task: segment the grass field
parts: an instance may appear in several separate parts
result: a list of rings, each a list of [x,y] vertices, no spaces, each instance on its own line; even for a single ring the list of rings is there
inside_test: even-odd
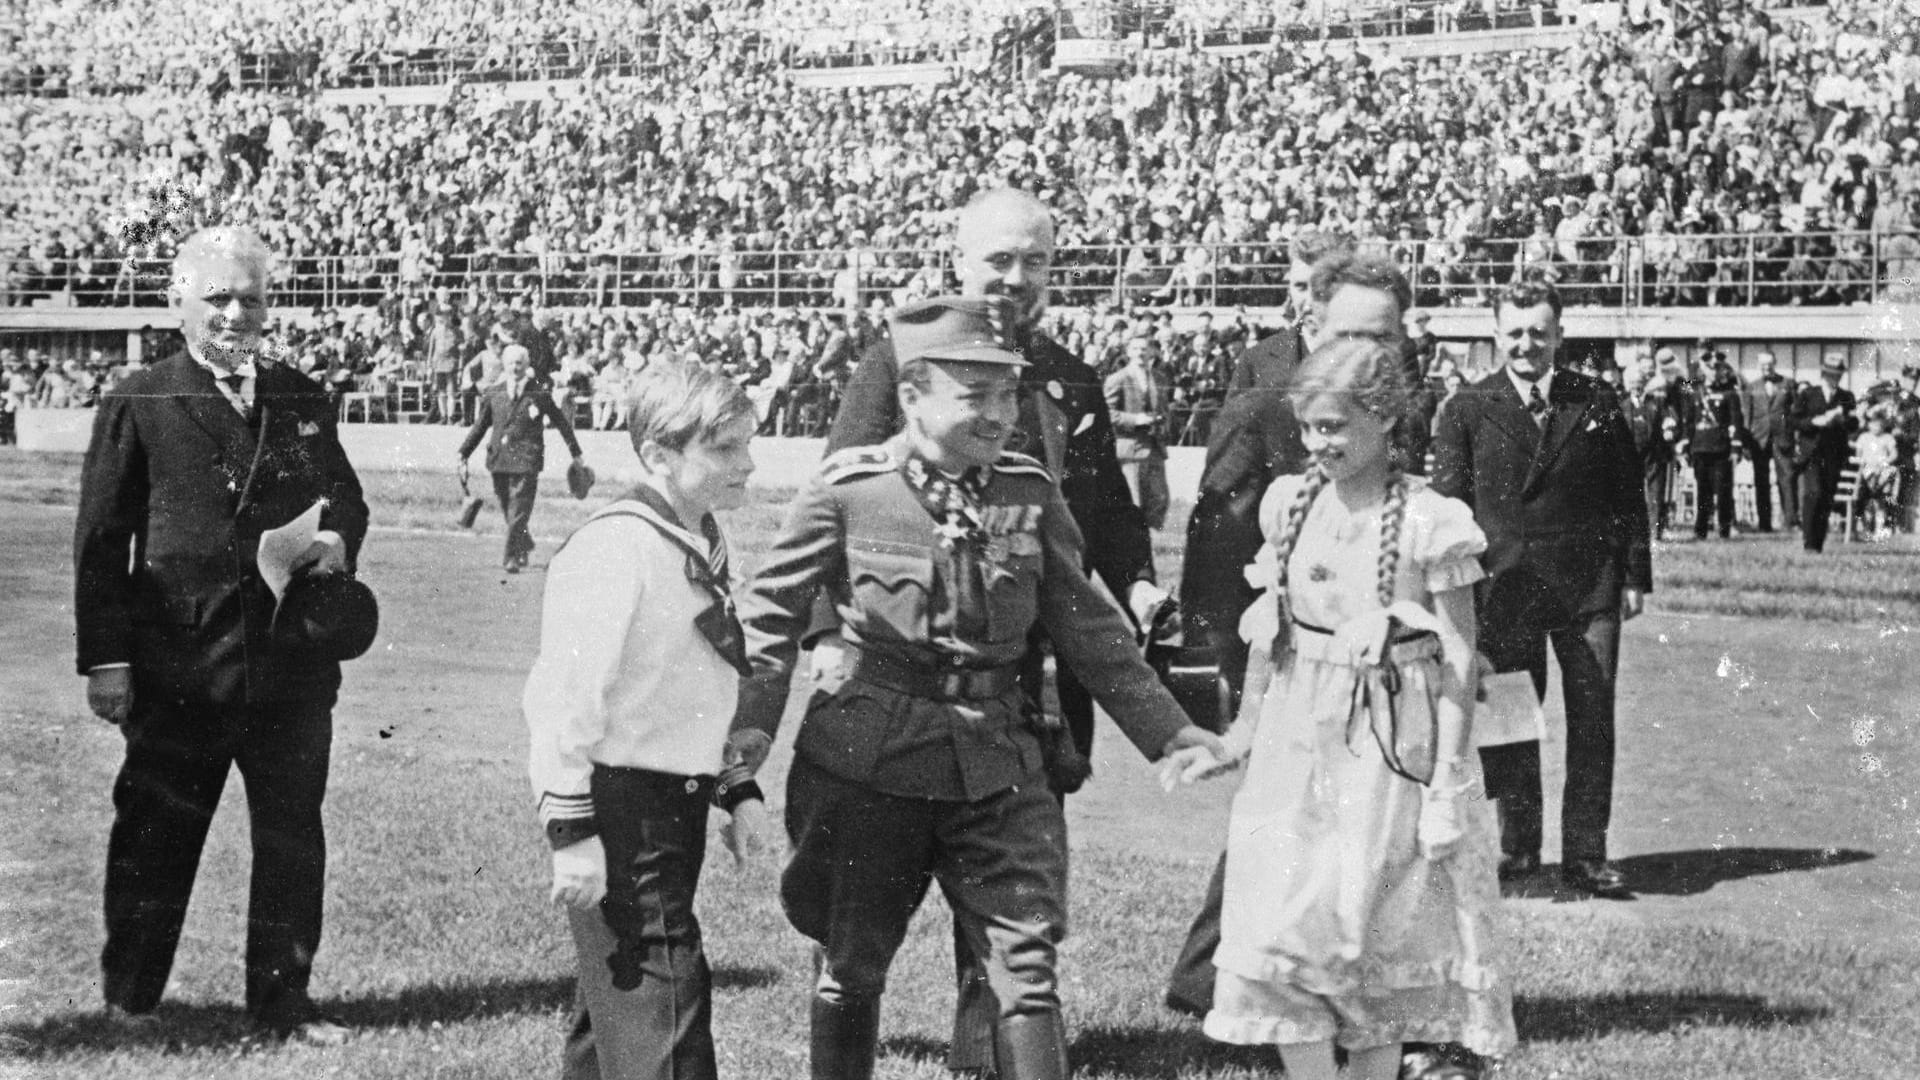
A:
[[[336,722],[327,935],[316,972],[316,994],[357,1029],[343,1048],[272,1047],[249,1041],[239,1009],[245,894],[245,820],[236,783],[216,823],[158,1035],[118,1044],[98,1024],[99,882],[119,735],[87,715],[71,664],[69,541],[75,462],[0,453],[0,649],[11,662],[0,666],[0,813],[15,824],[0,842],[0,1077],[526,1077],[554,1071],[572,956],[559,915],[544,904],[545,862],[525,778],[517,693],[535,646],[541,575],[500,576],[497,535],[452,532],[446,480],[369,475],[378,528],[367,544],[365,573],[383,599],[384,628],[373,653],[350,666]],[[1634,903],[1587,902],[1546,890],[1507,904],[1522,1045],[1501,1073],[1520,1078],[1736,1077],[1841,1078],[1905,1076],[1920,1059],[1920,809],[1912,745],[1919,722],[1910,552],[1861,545],[1813,565],[1777,540],[1663,547],[1656,610],[1625,633],[1614,851],[1643,889]],[[1109,728],[1096,749],[1097,780],[1069,804],[1074,841],[1073,932],[1063,951],[1064,993],[1082,1078],[1226,1078],[1274,1075],[1271,1055],[1216,1046],[1158,1004],[1159,988],[1221,840],[1229,785],[1162,796],[1149,770]],[[718,977],[716,1019],[725,1076],[803,1077],[807,950],[778,913],[771,867],[732,868],[718,857],[703,883],[702,912]],[[886,1010],[882,1077],[940,1078],[951,996],[944,915],[933,902],[899,960]],[[782,508],[772,492],[729,523],[749,568]],[[549,498],[536,516],[536,532],[557,535],[586,508]],[[1752,581],[1760,617],[1728,617],[1748,601],[1714,599],[1717,580]],[[770,764],[777,799],[785,753]],[[1861,599],[1828,603],[1842,584]]]

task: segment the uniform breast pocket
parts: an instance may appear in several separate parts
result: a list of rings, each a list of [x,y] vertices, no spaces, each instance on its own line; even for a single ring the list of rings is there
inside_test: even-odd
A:
[[[924,547],[883,540],[850,538],[847,557],[851,598],[859,613],[859,629],[864,640],[887,639],[910,641],[927,641],[930,631],[930,607],[934,581],[934,569],[931,553]]]
[[[1038,617],[1038,596],[1043,558],[1038,554],[1015,553],[1005,557],[997,570],[991,569],[986,573],[988,600],[988,625],[992,640],[997,643],[1024,640]]]

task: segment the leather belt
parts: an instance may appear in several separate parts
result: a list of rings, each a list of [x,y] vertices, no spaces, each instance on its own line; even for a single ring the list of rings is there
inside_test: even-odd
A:
[[[979,701],[995,698],[1018,685],[1018,666],[1012,664],[989,668],[940,668],[922,664],[882,652],[849,647],[848,676],[854,679],[910,696],[939,701]]]

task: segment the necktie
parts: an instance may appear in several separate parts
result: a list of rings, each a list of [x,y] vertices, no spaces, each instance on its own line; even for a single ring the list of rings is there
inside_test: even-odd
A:
[[[246,376],[236,373],[219,376],[219,381],[228,388],[231,403],[243,417],[251,420],[252,410],[245,400],[243,390]]]
[[[1530,386],[1528,409],[1537,425],[1544,428],[1546,424],[1548,415],[1548,404],[1537,382]]]

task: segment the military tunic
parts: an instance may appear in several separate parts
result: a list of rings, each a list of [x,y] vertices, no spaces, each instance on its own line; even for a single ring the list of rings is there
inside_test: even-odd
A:
[[[908,481],[909,443],[900,435],[885,444],[831,454],[797,503],[739,606],[754,674],[743,686],[735,726],[776,733],[816,597],[827,597],[852,656],[844,684],[813,694],[796,740],[786,818],[796,853],[783,878],[782,897],[795,928],[825,946],[819,990],[824,998],[876,994],[927,884],[939,880],[971,945],[984,958],[1003,1016],[1057,1009],[1052,948],[1063,935],[1066,852],[1060,806],[1047,790],[1039,741],[1026,720],[1026,702],[1012,676],[1036,621],[1141,752],[1153,759],[1188,721],[1139,655],[1126,617],[1085,577],[1080,533],[1049,473],[1033,459],[1007,453],[983,476],[977,508],[986,543],[949,535]]]

